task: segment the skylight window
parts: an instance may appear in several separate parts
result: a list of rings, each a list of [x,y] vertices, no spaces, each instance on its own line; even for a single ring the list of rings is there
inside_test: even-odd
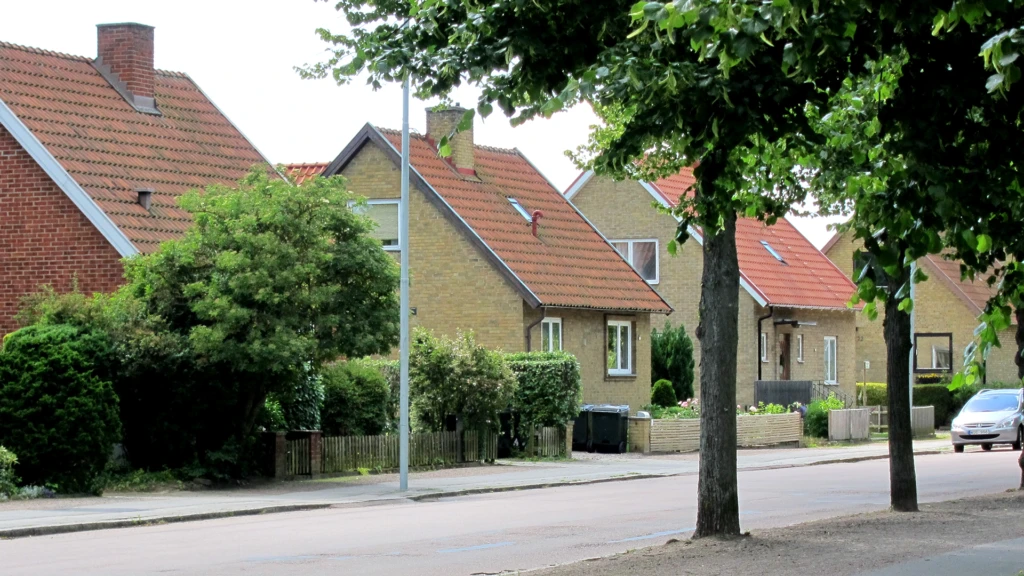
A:
[[[767,241],[762,240],[761,243],[768,252],[776,259],[781,263],[786,264],[785,260],[782,257]]]
[[[516,199],[512,198],[508,198],[508,200],[515,209],[521,215],[528,221],[532,221],[531,215],[527,211]]]

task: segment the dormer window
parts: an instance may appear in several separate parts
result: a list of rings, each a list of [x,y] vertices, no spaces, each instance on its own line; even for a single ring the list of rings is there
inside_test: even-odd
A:
[[[515,198],[508,198],[509,202],[524,219],[528,221],[532,221],[531,215],[527,211]]]
[[[762,240],[760,243],[775,259],[784,264],[787,264],[783,257],[766,241]]]

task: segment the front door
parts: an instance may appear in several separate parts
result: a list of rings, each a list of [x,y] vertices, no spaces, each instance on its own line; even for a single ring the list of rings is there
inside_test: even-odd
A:
[[[791,380],[790,361],[790,341],[791,335],[788,333],[779,334],[778,350],[779,348],[779,364],[777,372],[780,380]]]

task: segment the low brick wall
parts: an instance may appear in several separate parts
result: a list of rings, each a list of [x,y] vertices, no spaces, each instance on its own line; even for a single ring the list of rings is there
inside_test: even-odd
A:
[[[630,417],[628,425],[628,434],[629,452],[645,453],[651,453],[651,431],[652,421],[650,418]]]
[[[739,447],[756,447],[799,442],[802,431],[802,422],[799,412],[777,415],[737,416],[737,441]],[[678,452],[697,451],[700,447],[700,419],[656,419],[651,422],[650,445],[650,452]]]

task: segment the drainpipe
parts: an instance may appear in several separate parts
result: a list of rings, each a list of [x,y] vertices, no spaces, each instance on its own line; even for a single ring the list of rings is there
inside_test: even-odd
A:
[[[539,210],[535,210],[532,214],[531,224],[532,226],[532,233],[536,238],[538,235],[538,226],[539,220],[543,217],[543,213]]]
[[[768,314],[757,319],[757,332],[756,337],[757,345],[755,349],[758,351],[757,361],[758,371],[758,381],[762,380],[762,364],[760,350],[761,343],[762,323],[765,320],[772,318],[774,311],[774,306],[768,306]],[[766,343],[766,349],[767,347],[767,341]]]
[[[546,316],[544,308],[540,307],[541,314],[539,318],[534,322],[526,327],[524,332],[525,340],[525,346],[526,352],[531,352],[531,335],[532,329],[542,322]]]

